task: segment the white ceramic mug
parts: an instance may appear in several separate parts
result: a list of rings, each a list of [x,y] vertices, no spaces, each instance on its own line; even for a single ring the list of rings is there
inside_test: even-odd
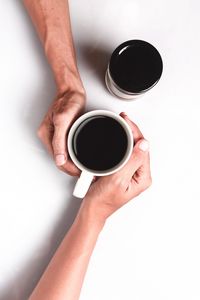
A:
[[[72,160],[77,167],[82,171],[80,176],[75,186],[73,193],[74,197],[83,198],[86,194],[93,180],[94,176],[104,176],[109,175],[114,173],[123,167],[129,159],[131,155],[133,148],[134,141],[132,132],[129,126],[125,120],[120,116],[113,112],[106,110],[95,110],[86,113],[77,119],[72,126],[69,132],[68,137],[68,152]],[[128,140],[126,152],[122,160],[115,166],[111,169],[103,171],[97,171],[86,168],[85,166],[81,164],[75,155],[73,149],[73,137],[78,127],[82,122],[91,117],[96,116],[107,116],[112,118],[118,121],[119,123],[124,129],[127,135],[127,140]]]

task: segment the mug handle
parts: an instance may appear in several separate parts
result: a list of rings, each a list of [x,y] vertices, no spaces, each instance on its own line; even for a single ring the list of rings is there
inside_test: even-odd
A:
[[[78,198],[84,198],[91,184],[94,177],[92,173],[86,171],[82,171],[82,172],[79,178],[76,183],[73,193],[73,197],[74,196]]]

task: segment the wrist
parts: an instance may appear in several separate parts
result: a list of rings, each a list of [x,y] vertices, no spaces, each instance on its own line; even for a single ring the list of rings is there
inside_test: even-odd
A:
[[[104,214],[101,214],[95,207],[91,201],[88,201],[87,197],[86,196],[83,200],[78,214],[81,219],[87,220],[88,224],[92,225],[91,226],[96,228],[100,230],[103,229],[104,226],[106,222],[106,218],[107,219]]]
[[[66,92],[66,91],[79,93],[81,95],[84,97],[85,97],[86,93],[79,73],[77,69],[76,68],[72,69],[66,68],[68,67],[64,67],[60,69],[59,70],[59,71],[55,73],[55,77],[57,88],[57,92],[58,94],[62,94]]]

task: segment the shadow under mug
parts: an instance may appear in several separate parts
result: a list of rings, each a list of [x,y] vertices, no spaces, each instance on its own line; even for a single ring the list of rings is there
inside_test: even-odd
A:
[[[82,171],[80,176],[75,186],[73,193],[74,196],[80,198],[84,198],[93,180],[94,176],[104,176],[112,174],[116,172],[122,168],[126,163],[129,159],[132,153],[134,142],[133,134],[130,127],[124,119],[119,115],[111,111],[105,110],[94,110],[84,114],[75,121],[69,131],[67,144],[68,148],[68,152],[72,160],[77,167]],[[101,171],[97,171],[89,169],[82,164],[77,158],[74,152],[73,147],[73,138],[75,133],[77,129],[81,123],[89,118],[93,117],[95,116],[105,116],[110,117],[116,120],[123,128],[127,136],[127,148],[125,154],[123,158],[117,165],[110,169]]]

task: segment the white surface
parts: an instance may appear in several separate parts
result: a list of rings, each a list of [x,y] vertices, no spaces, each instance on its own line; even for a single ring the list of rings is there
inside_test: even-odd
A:
[[[199,134],[200,130],[199,111],[200,106],[199,97],[200,42],[199,38],[200,18],[200,2],[196,0],[167,0],[163,1],[155,0],[109,0],[75,0],[70,2],[73,29],[80,70],[88,94],[87,109],[110,109],[116,112],[126,111],[140,127],[151,144],[151,159],[153,182],[151,189],[123,208],[111,218],[101,235],[90,264],[82,293],[81,300],[120,300],[124,299],[129,300],[200,300],[200,243],[199,239],[200,221],[199,215],[200,207],[199,177],[200,163],[199,155],[200,151]],[[58,171],[38,140],[35,132],[54,96],[55,88],[51,73],[36,35],[20,1],[8,1],[0,0],[1,53],[0,58],[1,102],[0,117],[1,139],[0,157],[1,175],[0,206],[0,300],[26,300],[76,213],[80,202],[71,196],[74,183],[73,179]],[[164,63],[164,71],[162,79],[156,87],[142,98],[134,102],[124,102],[114,98],[105,89],[104,74],[110,53],[119,43],[132,38],[138,38],[146,40],[156,46],[162,55]]]

